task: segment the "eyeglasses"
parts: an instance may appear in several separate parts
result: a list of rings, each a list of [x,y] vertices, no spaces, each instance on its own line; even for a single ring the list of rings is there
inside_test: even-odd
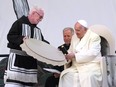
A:
[[[40,16],[40,19],[43,19],[43,15],[42,17],[39,13],[35,12],[36,13]]]

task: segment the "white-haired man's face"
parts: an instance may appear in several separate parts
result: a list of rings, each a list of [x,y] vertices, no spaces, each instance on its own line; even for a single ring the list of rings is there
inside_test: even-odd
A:
[[[35,11],[31,13],[29,17],[30,22],[33,24],[37,24],[44,18]]]
[[[71,39],[73,34],[72,34],[71,30],[65,30],[63,33],[63,37],[65,44],[70,44],[71,43]]]

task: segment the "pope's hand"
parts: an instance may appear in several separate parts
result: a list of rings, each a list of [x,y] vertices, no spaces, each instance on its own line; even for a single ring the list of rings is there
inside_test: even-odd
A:
[[[66,55],[65,54],[65,58],[68,60],[72,60],[73,57],[74,59],[75,55],[74,53],[70,53]]]

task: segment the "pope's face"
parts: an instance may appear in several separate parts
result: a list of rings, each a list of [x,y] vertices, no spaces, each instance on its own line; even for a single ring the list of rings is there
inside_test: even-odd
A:
[[[77,35],[77,37],[81,39],[85,34],[87,30],[80,24],[78,23],[76,23],[74,27],[76,35]]]

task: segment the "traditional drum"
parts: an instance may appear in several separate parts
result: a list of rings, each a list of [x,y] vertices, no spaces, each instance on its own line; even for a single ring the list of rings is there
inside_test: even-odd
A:
[[[63,65],[67,62],[63,53],[56,48],[52,46],[51,45],[39,40],[33,39],[26,39],[23,44],[20,45],[23,51],[24,51],[29,55],[33,57],[39,61],[47,63],[48,64],[57,65],[61,66],[59,65]]]

